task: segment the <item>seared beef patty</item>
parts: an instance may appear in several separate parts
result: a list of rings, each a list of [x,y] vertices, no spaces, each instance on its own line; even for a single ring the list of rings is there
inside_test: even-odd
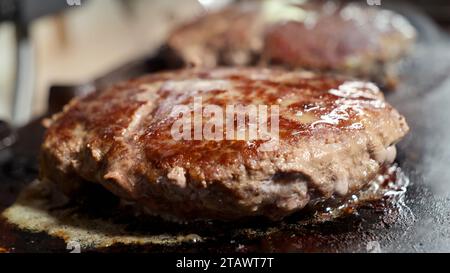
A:
[[[189,69],[148,75],[74,100],[48,122],[49,127],[42,146],[41,177],[56,183],[66,194],[71,194],[87,183],[97,183],[122,198],[134,201],[149,213],[177,220],[212,219],[228,220],[257,215],[278,219],[300,210],[317,198],[326,199],[336,195],[344,196],[357,191],[369,183],[384,165],[392,163],[395,157],[395,145],[409,130],[404,118],[385,101],[383,95],[374,84],[335,76],[303,71],[291,72],[281,69],[237,68],[219,68],[215,69]],[[192,105],[196,98],[201,98],[203,107],[214,105],[225,109],[227,105],[266,105],[279,107],[279,133],[263,140],[250,138],[249,133],[241,140],[174,139],[172,128],[181,116],[172,113],[176,105],[187,105],[190,113],[197,110]],[[275,148],[267,149],[274,140],[278,140]],[[189,136],[194,136],[194,125],[188,130]],[[193,125],[199,122],[189,118]],[[202,124],[209,119],[205,116]]]
[[[293,4],[294,1],[265,0],[267,1],[248,1],[228,7],[224,10],[204,16],[193,22],[175,30],[169,39],[168,44],[185,63],[200,66],[265,64],[275,63],[293,67],[307,68],[323,71],[336,71],[350,75],[364,77],[389,87],[395,86],[397,79],[396,64],[409,50],[415,38],[415,30],[402,16],[391,11],[356,3],[342,4],[336,1],[310,1],[304,5]]]

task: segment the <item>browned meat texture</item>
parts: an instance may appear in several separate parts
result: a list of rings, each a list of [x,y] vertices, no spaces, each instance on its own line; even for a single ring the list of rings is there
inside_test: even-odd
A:
[[[249,216],[261,215],[273,219],[279,219],[303,208],[312,200],[329,198],[335,195],[348,195],[362,188],[374,178],[382,166],[391,163],[395,157],[395,144],[409,131],[405,119],[385,101],[383,95],[374,84],[304,71],[291,72],[281,69],[239,68],[219,68],[211,70],[191,69],[148,75],[72,101],[63,111],[52,118],[42,147],[41,178],[53,181],[66,193],[74,192],[85,183],[97,183],[124,199],[135,201],[150,213],[177,220],[209,219],[229,220]],[[171,127],[177,119],[171,112],[175,105],[192,103],[194,98],[201,96],[203,105],[279,105],[279,144],[276,149],[266,150],[261,147],[274,139],[260,140],[215,140],[175,140],[171,134]]]
[[[264,1],[245,1],[220,11],[204,16],[174,31],[167,43],[186,63],[199,66],[212,67],[218,65],[282,64],[292,68],[298,67],[326,71],[335,71],[354,76],[358,76],[373,80],[388,87],[394,87],[397,81],[397,64],[410,50],[415,39],[415,30],[404,17],[391,11],[356,3],[344,4],[334,1],[311,1],[307,4],[295,5],[290,1],[268,0]]]

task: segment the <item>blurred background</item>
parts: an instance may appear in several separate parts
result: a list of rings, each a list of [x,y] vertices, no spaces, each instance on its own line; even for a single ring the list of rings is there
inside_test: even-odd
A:
[[[34,89],[31,113],[35,116],[43,113],[46,109],[47,95],[50,86],[54,84],[67,85],[83,83],[93,79],[129,61],[152,53],[163,41],[167,33],[175,24],[189,19],[203,11],[202,7],[197,0],[98,0],[80,1],[81,5],[69,5],[66,0],[38,1],[34,0],[26,1],[7,1],[1,0],[0,9],[3,14],[9,9],[30,5],[33,12],[38,13],[24,16],[40,16],[32,19],[28,23],[29,18],[21,18],[22,23],[29,25],[29,38],[31,43],[24,45],[31,48],[32,56],[26,56],[24,66],[33,66],[26,73],[32,73],[34,77],[31,88]],[[16,40],[17,26],[10,20],[3,20],[0,24],[0,119],[11,121],[17,66],[16,57],[20,48]],[[48,10],[39,11],[46,1]],[[22,2],[19,6],[10,2]],[[34,62],[27,63],[33,58]]]
[[[18,100],[32,107],[22,107],[20,115],[12,123],[19,125],[26,122],[29,116],[36,116],[46,112],[49,87],[53,85],[74,85],[88,82],[132,60],[152,54],[163,42],[169,31],[176,25],[204,12],[206,7],[211,8],[221,5],[228,1],[218,0],[63,0],[0,0],[0,120],[12,121],[14,100],[18,89],[33,91]],[[444,29],[450,32],[450,2],[446,0],[437,0],[433,1],[417,0],[412,2]],[[381,0],[381,5],[388,0]],[[19,62],[22,69],[18,69]]]

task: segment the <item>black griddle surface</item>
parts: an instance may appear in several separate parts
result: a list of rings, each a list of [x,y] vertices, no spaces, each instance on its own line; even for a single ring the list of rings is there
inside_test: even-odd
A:
[[[408,6],[392,7],[407,16],[419,31],[419,42],[410,60],[403,64],[403,80],[397,92],[387,93],[387,100],[406,116],[411,132],[398,146],[398,154],[397,161],[410,181],[410,185],[402,203],[394,209],[390,207],[361,207],[356,214],[329,222],[304,226],[298,226],[291,222],[275,224],[253,223],[248,229],[257,231],[268,228],[274,228],[268,235],[260,236],[251,233],[241,234],[231,234],[226,230],[234,230],[233,224],[227,224],[219,229],[207,231],[214,234],[214,239],[202,242],[185,243],[176,245],[115,245],[102,249],[89,249],[85,251],[114,252],[303,252],[366,252],[371,251],[394,252],[450,252],[450,39],[439,31],[427,18]],[[37,156],[43,132],[38,119],[18,131],[18,141],[11,149],[1,151],[0,162],[0,212],[12,203],[22,188],[38,176]],[[18,230],[0,218],[0,250],[12,252],[67,252],[65,242],[42,233],[36,234]],[[106,82],[126,78],[124,71],[133,71],[129,76],[146,71],[153,71],[164,68],[159,56],[132,65],[130,69],[121,69],[97,81],[98,87]],[[195,230],[202,226],[180,227]]]

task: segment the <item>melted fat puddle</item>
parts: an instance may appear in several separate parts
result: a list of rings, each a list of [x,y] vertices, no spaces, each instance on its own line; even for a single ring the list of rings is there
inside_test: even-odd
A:
[[[44,232],[56,237],[63,239],[67,242],[73,241],[79,243],[82,248],[98,248],[107,247],[117,243],[130,244],[162,244],[166,245],[175,244],[186,242],[194,242],[202,240],[198,234],[144,234],[127,231],[128,226],[125,224],[118,224],[102,219],[94,219],[82,214],[73,213],[74,208],[66,208],[53,210],[54,205],[49,197],[50,184],[36,180],[23,190],[19,196],[18,200],[9,208],[3,212],[2,216],[6,218],[9,222],[16,225],[21,229],[33,232]]]
[[[78,242],[83,249],[102,248],[119,243],[128,245],[138,244],[172,245],[184,243],[194,243],[214,239],[214,235],[201,235],[191,231],[200,229],[185,228],[181,224],[178,229],[169,228],[167,232],[163,232],[164,228],[153,231],[133,231],[133,225],[127,222],[119,223],[107,217],[97,217],[80,212],[78,207],[73,204],[67,205],[67,201],[61,205],[61,195],[55,197],[55,192],[49,183],[36,180],[23,190],[14,204],[3,212],[2,216],[21,229],[33,232],[45,232],[52,236],[63,239],[67,242]],[[306,225],[323,223],[353,213],[359,206],[384,197],[392,198],[396,202],[401,203],[409,181],[397,167],[394,166],[386,169],[385,173],[381,174],[364,190],[355,195],[339,200],[332,200],[314,205],[314,213],[292,223],[282,222],[282,226],[294,229]],[[274,232],[278,232],[280,229],[277,224],[269,226],[265,225],[259,228],[237,227],[227,231],[235,236],[244,235],[248,237],[259,236],[266,236]]]

